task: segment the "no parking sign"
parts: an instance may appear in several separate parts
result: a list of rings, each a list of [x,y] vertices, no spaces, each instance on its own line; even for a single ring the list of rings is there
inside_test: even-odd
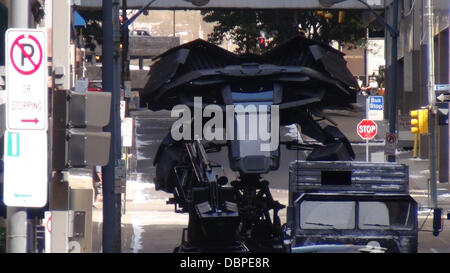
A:
[[[10,59],[13,66],[20,74],[26,75],[30,75],[34,73],[39,69],[43,59],[43,53],[41,44],[35,36],[30,34],[21,34],[14,40],[10,49]]]
[[[397,139],[397,135],[393,133],[386,133],[385,146],[385,155],[388,155],[395,156],[396,147]]]
[[[6,126],[7,130],[42,130],[46,131],[48,127],[48,103],[47,80],[46,32],[42,30],[32,29],[9,29],[6,33],[6,81],[7,85]]]
[[[6,33],[5,61],[6,73],[6,128],[4,146],[4,202],[7,206],[24,207],[43,207],[47,203],[48,165],[48,137],[47,133],[48,125],[47,52],[46,31],[36,29],[9,29]]]

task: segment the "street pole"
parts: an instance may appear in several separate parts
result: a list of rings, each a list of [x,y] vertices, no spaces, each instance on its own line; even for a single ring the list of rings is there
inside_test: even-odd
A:
[[[433,27],[433,9],[432,0],[426,0],[424,8],[425,31],[426,33],[426,53],[427,85],[429,116],[429,135],[430,151],[429,155],[430,181],[430,189],[431,205],[434,211],[433,218],[433,234],[438,237],[441,226],[440,216],[441,218],[441,209],[438,208],[437,191],[437,185],[436,154],[437,156],[436,147],[437,112],[436,101],[436,95],[434,89],[435,82],[434,65],[434,50]]]
[[[430,110],[429,121],[430,126],[429,130],[430,152],[430,180],[431,202],[432,207],[435,209],[437,208],[437,192],[436,159],[436,133],[435,135],[436,125],[435,121],[436,119],[436,98],[434,90],[434,50],[433,31],[432,27],[433,21],[433,13],[431,0],[426,0],[425,3],[424,15],[426,36],[426,58],[427,80],[428,105]]]
[[[128,25],[122,29],[121,30],[122,40],[123,46],[122,53],[123,51],[122,58],[122,83],[125,88],[125,81],[129,81],[130,80],[129,59],[129,27]],[[122,17],[124,23],[128,20],[127,15],[127,0],[122,0]]]
[[[11,207],[7,206],[7,238],[6,251],[9,253],[27,253],[27,212],[26,208],[22,207]],[[11,20],[12,18],[11,25],[12,28],[29,28],[30,24],[30,5],[29,0],[15,0],[11,2]]]
[[[366,162],[369,162],[369,141],[370,140],[366,139]]]
[[[176,10],[173,10],[173,37],[176,37]]]
[[[102,6],[103,12],[103,36],[102,59],[102,79],[104,91],[112,93],[111,110],[110,121],[104,130],[111,133],[111,140],[108,164],[102,168],[103,176],[103,238],[102,243],[104,253],[121,253],[121,195],[115,193],[115,169],[117,161],[121,157],[120,138],[120,119],[119,115],[120,103],[120,55],[119,46],[120,42],[119,21],[119,0],[103,0]]]
[[[394,33],[389,32],[391,36],[392,40],[391,47],[391,75],[390,80],[389,101],[389,132],[392,134],[396,134],[396,128],[397,106],[396,98],[397,96],[397,40],[398,34],[396,33],[398,30],[398,0],[393,0],[393,5],[392,9],[393,15],[393,19],[392,28]],[[396,160],[395,155],[388,155],[388,162],[395,162]]]
[[[364,50],[364,61],[365,59],[364,65],[365,81],[365,85],[368,86],[369,84],[369,76],[368,59],[368,52],[369,34],[369,29],[367,26],[366,31],[366,42]]]

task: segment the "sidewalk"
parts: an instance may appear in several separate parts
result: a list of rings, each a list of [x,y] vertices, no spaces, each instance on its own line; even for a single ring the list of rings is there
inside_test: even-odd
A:
[[[429,161],[428,159],[413,158],[412,151],[405,151],[403,152],[397,152],[397,162],[408,165],[409,167],[409,177],[410,193],[413,198],[422,206],[420,207],[426,208],[430,206],[429,201],[429,180],[430,178]],[[449,183],[441,183],[437,182],[438,206],[444,209],[444,213],[450,209],[450,187]]]
[[[156,191],[153,184],[141,181],[128,181],[127,188],[126,213],[122,215],[122,253],[171,253],[180,242],[183,228],[187,228],[188,220],[187,214],[175,213],[173,205],[167,205],[165,200],[172,195],[160,191]],[[440,252],[450,253],[450,229],[448,225],[448,221],[443,218],[444,229],[438,237],[433,236],[431,232],[432,226],[432,213],[427,207],[427,198],[426,189],[411,189],[412,196],[422,205],[419,212],[418,225],[422,228],[419,234],[419,252],[435,253]],[[102,219],[102,209],[93,208],[93,253],[101,252],[102,229],[101,225]],[[441,204],[445,211],[450,208],[450,201],[448,194],[447,185],[441,184],[439,188]],[[426,165],[427,161],[417,161],[408,159],[402,154],[399,162],[412,164],[410,168],[413,178],[420,170],[414,169],[414,165]],[[288,204],[288,190],[282,190],[272,189],[273,198],[284,204]],[[426,175],[418,175],[414,185],[424,183]],[[279,212],[282,223],[286,223],[286,208]]]

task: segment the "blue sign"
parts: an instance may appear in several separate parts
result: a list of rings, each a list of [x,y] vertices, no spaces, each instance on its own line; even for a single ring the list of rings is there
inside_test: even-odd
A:
[[[441,125],[448,125],[449,111],[449,103],[443,103],[438,102],[436,105],[438,109],[438,124]]]
[[[373,111],[379,110],[383,111],[383,96],[370,96],[369,99],[369,110],[375,110]]]
[[[384,118],[384,97],[382,96],[368,96],[366,104],[367,108],[366,114],[366,118],[373,120],[383,120]]]
[[[448,91],[446,92],[450,91],[450,85],[448,84],[435,84],[435,91]]]

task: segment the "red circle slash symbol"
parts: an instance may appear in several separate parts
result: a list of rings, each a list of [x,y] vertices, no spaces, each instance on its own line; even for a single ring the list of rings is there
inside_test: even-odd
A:
[[[30,35],[26,37],[24,33],[16,38],[11,47],[10,56],[11,62],[16,70],[20,73],[24,75],[28,75],[32,74],[38,70],[42,62],[43,55],[42,48],[38,40],[34,36]],[[13,52],[14,52],[16,46],[21,50],[22,58],[21,66],[24,66],[24,59],[28,60],[32,66],[32,70],[26,70],[22,69],[15,63],[18,61],[13,58],[14,56]],[[39,59],[37,63],[31,58],[34,54],[34,49],[33,45],[24,43],[18,43],[24,38],[29,38],[36,44],[39,51]],[[30,47],[32,53],[29,53],[25,50],[25,46]]]

